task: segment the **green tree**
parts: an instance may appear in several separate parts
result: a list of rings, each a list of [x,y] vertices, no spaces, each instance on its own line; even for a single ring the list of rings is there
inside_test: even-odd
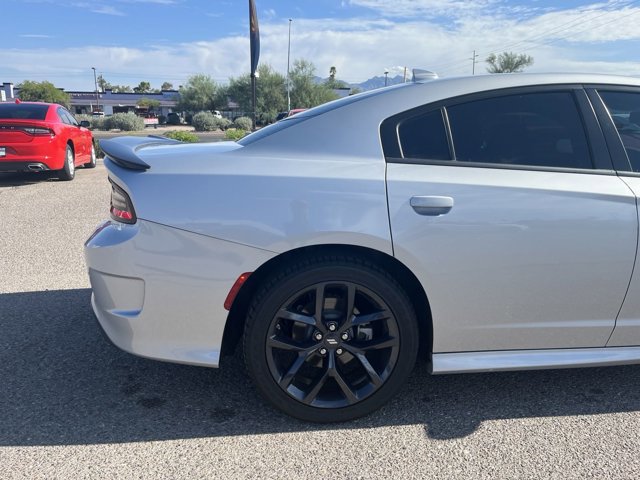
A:
[[[519,54],[512,52],[504,52],[496,56],[496,55],[492,53],[487,57],[486,61],[489,65],[486,70],[490,73],[518,73],[523,71],[527,67],[531,66],[534,62],[533,57],[523,54]]]
[[[51,82],[45,81],[39,82],[26,80],[18,85],[19,91],[19,98],[24,101],[37,101],[51,103],[56,103],[64,106],[68,108],[70,105],[70,99],[69,95],[60,89],[56,88]]]
[[[145,107],[149,110],[158,110],[160,107],[160,101],[159,101],[155,99],[151,99],[146,97],[142,97],[141,99],[137,101],[137,106],[141,107]]]
[[[276,71],[269,65],[265,64],[261,64],[258,68],[258,75],[256,87],[256,112],[258,119],[264,123],[268,123],[274,121],[279,111],[286,110],[287,106],[286,93],[286,81],[284,76]],[[250,112],[252,108],[251,101],[251,87],[250,76],[247,74],[237,78],[231,78],[229,85],[225,92],[226,95],[236,101],[239,105],[240,109],[246,112]]]
[[[334,89],[345,88],[349,86],[344,82],[336,79],[337,70],[335,66],[331,66],[329,73],[329,78],[323,83],[330,89]]]
[[[295,60],[293,68],[290,73],[291,85],[291,100],[293,108],[310,108],[338,98],[336,94],[326,84],[318,84],[314,81],[315,71],[315,66],[309,61],[302,59]]]
[[[145,81],[141,81],[138,86],[133,88],[134,93],[148,93],[151,91],[151,87],[150,83]]]
[[[180,96],[176,108],[180,111],[196,112],[215,110],[217,85],[214,80],[208,75],[199,74],[190,77],[187,81],[185,86],[182,86],[179,91]]]
[[[109,85],[114,93],[133,93],[133,89],[129,86],[123,85]]]
[[[161,86],[161,90],[172,90],[173,88],[173,84],[169,82],[164,82]]]
[[[97,75],[97,80],[98,88],[99,88],[101,92],[103,92],[107,89],[112,89],[112,86],[107,82],[102,74]]]

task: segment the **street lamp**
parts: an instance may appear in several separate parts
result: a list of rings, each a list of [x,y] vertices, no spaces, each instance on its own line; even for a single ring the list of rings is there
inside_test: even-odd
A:
[[[291,35],[291,27],[292,19],[289,19],[289,24],[288,45],[287,68],[287,103],[288,107],[287,112],[291,111],[290,85],[290,57]]]
[[[94,75],[95,92],[96,98],[96,112],[99,112],[99,104],[98,87],[96,73],[96,69],[95,67],[91,67],[93,71]]]
[[[386,68],[384,72],[385,78],[385,87],[387,86],[388,82],[388,76],[389,70],[387,69]]]

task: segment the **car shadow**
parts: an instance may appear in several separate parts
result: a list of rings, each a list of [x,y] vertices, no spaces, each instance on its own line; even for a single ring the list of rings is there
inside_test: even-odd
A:
[[[500,419],[586,415],[640,411],[640,369],[633,366],[591,369],[463,375],[429,376],[424,363],[419,364],[402,392],[381,410],[365,418],[343,424],[325,425],[310,424],[290,418],[263,403],[246,375],[239,355],[224,358],[221,370],[163,363],[139,358],[118,350],[104,337],[90,309],[90,289],[65,290],[0,294],[0,410],[2,417],[0,431],[0,446],[60,445],[110,443],[354,428],[371,428],[394,425],[423,425],[427,436],[434,439],[451,439],[471,435],[483,422]]]
[[[29,172],[23,173],[21,172],[17,173],[0,173],[0,188],[7,187],[14,187],[28,185],[50,181],[58,180],[57,175],[49,171],[44,172],[30,173]]]

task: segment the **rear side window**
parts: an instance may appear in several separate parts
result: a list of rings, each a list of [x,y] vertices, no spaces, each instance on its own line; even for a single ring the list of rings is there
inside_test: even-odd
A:
[[[398,127],[398,136],[402,150],[402,154],[403,158],[442,160],[451,160],[451,157],[442,111],[440,109],[408,118],[400,123]]]
[[[583,123],[578,108],[571,92],[541,92],[527,94],[502,96],[459,104],[447,108],[455,154],[456,161],[497,164],[584,169],[592,169],[593,165]]]
[[[25,104],[5,103],[0,105],[0,119],[14,119],[37,120],[45,120],[49,106],[47,105]]]
[[[640,93],[626,92],[615,92],[599,91],[600,96],[605,104],[619,134],[627,154],[629,161],[634,172],[640,172]]]

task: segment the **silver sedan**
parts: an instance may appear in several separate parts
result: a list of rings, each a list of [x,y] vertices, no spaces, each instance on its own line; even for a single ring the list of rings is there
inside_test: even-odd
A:
[[[639,228],[637,198],[640,193],[640,79],[594,75],[537,75],[519,74],[418,81],[352,96],[298,114],[234,142],[188,145],[156,138],[127,137],[102,142],[112,188],[111,217],[86,241],[85,254],[93,289],[92,306],[102,327],[117,346],[138,356],[217,368],[222,355],[242,346],[248,371],[260,392],[275,406],[296,417],[312,421],[342,421],[368,414],[390,400],[411,372],[418,355],[425,357],[433,374],[445,373],[609,365],[640,362],[640,273],[636,267]]]

